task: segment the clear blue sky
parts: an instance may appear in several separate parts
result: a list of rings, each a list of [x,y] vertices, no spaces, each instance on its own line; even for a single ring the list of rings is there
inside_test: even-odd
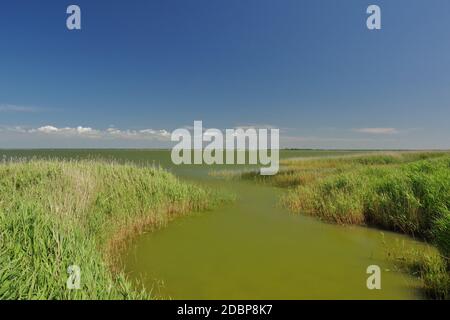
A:
[[[282,146],[328,148],[450,148],[450,0],[397,0],[393,1],[333,0],[161,0],[124,1],[76,0],[34,1],[16,0],[1,3],[0,9],[0,147],[157,147],[167,145],[167,132],[179,127],[191,126],[194,120],[203,120],[205,127],[230,128],[239,126],[280,127]],[[369,31],[366,27],[366,9],[369,4],[378,4],[382,11],[382,31]],[[82,12],[82,31],[69,31],[66,27],[66,7],[78,3]]]

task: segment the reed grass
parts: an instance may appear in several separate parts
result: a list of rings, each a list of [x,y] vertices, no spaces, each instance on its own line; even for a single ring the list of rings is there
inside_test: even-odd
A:
[[[410,235],[433,244],[439,249],[439,254],[428,259],[426,255],[414,254],[407,258],[411,270],[416,270],[419,264],[426,293],[431,297],[449,298],[450,284],[449,280],[450,232],[450,152],[397,152],[350,156],[337,158],[294,160],[283,161],[280,175],[273,177],[258,177],[254,172],[241,177],[284,187],[289,189],[281,202],[293,212],[310,215],[331,223],[369,225]]]
[[[117,257],[127,239],[143,231],[164,226],[173,218],[186,213],[210,208],[225,198],[216,193],[180,181],[172,175],[160,169],[108,162],[96,161],[55,161],[34,160],[26,161],[3,162],[0,167],[0,299],[141,299],[151,298],[151,293],[135,289],[120,270]],[[68,277],[67,268],[71,265],[78,265],[81,269],[81,289],[71,291],[65,286]]]

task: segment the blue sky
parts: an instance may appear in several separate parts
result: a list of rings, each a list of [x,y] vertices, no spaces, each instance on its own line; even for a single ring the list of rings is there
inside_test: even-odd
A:
[[[16,0],[0,4],[0,147],[168,147],[168,133],[179,127],[192,126],[194,120],[202,120],[205,127],[226,128],[253,126],[280,128],[281,145],[285,147],[316,148],[450,148],[450,2],[446,0],[413,1],[347,0],[203,0],[81,1],[34,1]],[[66,27],[66,7],[71,4],[80,5],[82,13],[82,31],[69,31]],[[366,28],[366,8],[371,4],[380,5],[382,12],[382,30],[370,31]]]

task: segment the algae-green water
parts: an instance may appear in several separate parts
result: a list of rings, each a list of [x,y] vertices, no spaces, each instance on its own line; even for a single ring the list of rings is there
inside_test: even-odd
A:
[[[184,179],[199,183],[209,188],[220,188],[236,194],[236,201],[211,211],[195,213],[175,220],[166,227],[137,237],[130,245],[122,258],[127,276],[136,282],[137,287],[142,285],[156,297],[178,299],[412,299],[421,298],[417,288],[417,280],[405,274],[396,271],[387,260],[383,243],[392,243],[396,241],[404,241],[410,246],[422,245],[402,235],[369,228],[337,226],[323,223],[313,218],[291,214],[279,205],[279,197],[283,190],[247,181],[227,180],[208,176],[209,166],[173,166],[170,161],[170,151],[160,150],[2,150],[3,158],[14,157],[103,158],[163,166]],[[366,285],[367,276],[366,270],[369,265],[378,265],[381,269],[381,290],[369,290]],[[283,151],[281,157],[328,156],[336,153],[327,151]],[[224,166],[227,170],[233,167]]]

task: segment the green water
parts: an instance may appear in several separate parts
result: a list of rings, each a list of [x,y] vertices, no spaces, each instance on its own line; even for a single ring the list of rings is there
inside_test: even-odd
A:
[[[209,188],[223,188],[235,193],[237,197],[235,202],[221,207],[213,211],[197,213],[175,220],[166,228],[139,236],[132,244],[123,259],[125,271],[130,278],[142,284],[155,295],[162,298],[205,299],[371,299],[413,299],[420,298],[415,280],[407,275],[392,271],[392,267],[386,260],[382,242],[391,243],[398,240],[404,240],[412,246],[420,245],[400,235],[368,228],[336,226],[322,223],[312,218],[291,214],[279,206],[278,200],[282,190],[249,182],[229,181],[208,177],[209,167],[199,166],[176,167],[171,165],[170,154],[166,151],[126,150],[71,150],[19,151],[0,151],[3,157],[28,157],[32,156],[47,157],[82,158],[96,157],[160,165],[167,168],[184,179],[200,183]],[[382,268],[381,290],[368,290],[366,286],[366,267],[376,264]],[[281,157],[318,156],[328,156],[336,153],[313,151],[284,151]]]

